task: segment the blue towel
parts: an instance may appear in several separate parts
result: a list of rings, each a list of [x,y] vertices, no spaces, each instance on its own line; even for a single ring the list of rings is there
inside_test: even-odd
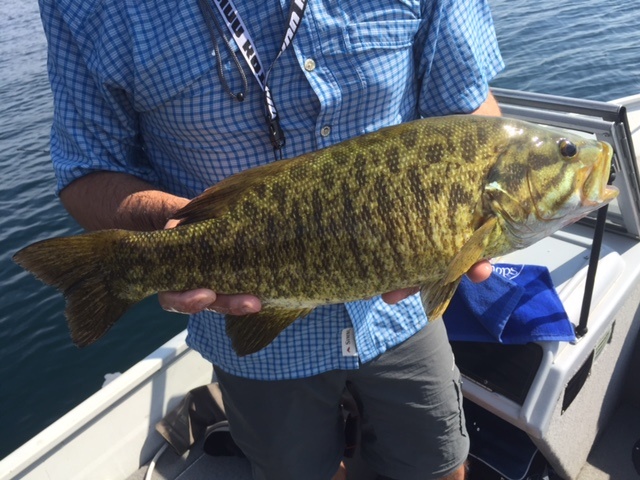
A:
[[[575,332],[553,285],[548,269],[542,266],[528,265],[496,264],[488,280],[475,284],[464,276],[449,306],[443,316],[450,340],[485,342],[497,342],[505,344],[524,344],[529,342],[550,341],[575,341]]]

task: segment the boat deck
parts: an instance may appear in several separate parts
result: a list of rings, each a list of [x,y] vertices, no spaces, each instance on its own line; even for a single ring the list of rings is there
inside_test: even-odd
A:
[[[598,440],[591,452],[587,462],[581,472],[578,480],[635,479],[640,478],[640,474],[634,469],[633,458],[634,450],[637,449],[636,444],[640,439],[640,410],[638,406],[627,403],[621,406],[611,420],[603,434]]]
[[[156,464],[150,480],[251,480],[251,469],[248,461],[244,458],[236,456],[212,456],[204,452],[203,447],[204,440],[200,440],[188,451],[181,457],[169,448],[161,455]],[[348,459],[347,464],[349,475],[349,480],[382,480],[359,459]],[[144,465],[126,480],[144,480],[148,470],[148,465]]]
[[[161,455],[157,462],[151,480],[158,480],[247,480],[251,479],[251,469],[247,459],[235,456],[220,456],[216,457],[206,454],[203,449],[203,440],[201,440],[181,457],[169,448]],[[149,466],[145,465],[126,480],[144,480]]]
[[[640,478],[633,465],[633,454],[640,437],[640,404],[631,403],[628,398],[620,407],[595,445],[577,480],[600,480]],[[211,456],[204,452],[202,439],[194,447],[182,456],[178,456],[172,449],[167,449],[158,460],[150,480],[251,480],[251,470],[247,459],[235,456]],[[357,461],[352,461],[348,464],[349,480],[381,480],[362,463]],[[498,475],[490,478],[486,471],[477,471],[475,476],[473,466],[468,480],[488,480],[502,478]],[[149,466],[145,465],[126,480],[144,480]],[[556,478],[551,476],[549,480]]]

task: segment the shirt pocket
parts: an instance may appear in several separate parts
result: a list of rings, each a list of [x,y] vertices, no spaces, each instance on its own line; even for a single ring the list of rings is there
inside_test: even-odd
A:
[[[405,19],[403,20],[395,20],[373,21],[347,24],[345,31],[345,45],[348,51],[355,52],[363,52],[380,49],[387,50],[392,50],[405,49],[411,47],[415,36],[420,25],[419,19]]]
[[[368,118],[380,120],[375,122],[367,121],[366,131],[371,131],[385,125],[392,124],[415,118],[416,114],[415,104],[417,93],[413,48],[415,35],[420,27],[420,20],[416,19],[403,18],[395,20],[379,20],[347,24],[344,30],[345,58],[349,66],[350,77],[344,79],[343,88],[348,89],[343,96],[356,99],[361,103],[360,109],[367,112]]]

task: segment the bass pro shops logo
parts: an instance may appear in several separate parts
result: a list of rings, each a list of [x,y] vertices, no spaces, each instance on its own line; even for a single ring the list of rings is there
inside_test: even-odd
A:
[[[519,276],[524,268],[524,265],[514,265],[502,264],[493,265],[493,272],[509,280],[512,280]]]

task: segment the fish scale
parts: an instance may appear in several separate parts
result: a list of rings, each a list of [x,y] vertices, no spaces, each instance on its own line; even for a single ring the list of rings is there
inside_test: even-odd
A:
[[[263,307],[258,314],[227,316],[227,332],[238,355],[250,354],[268,345],[284,328],[319,305],[363,299],[400,288],[419,285],[427,314],[438,317],[445,309],[462,275],[477,261],[525,247],[615,198],[616,189],[606,186],[612,151],[607,144],[573,136],[568,132],[503,118],[463,115],[420,120],[380,130],[324,149],[241,172],[210,188],[175,215],[181,224],[174,229],[151,232],[104,231],[40,242],[18,252],[13,259],[41,279],[63,291],[67,299],[67,315],[74,343],[84,346],[98,339],[130,305],[158,291],[209,288],[220,293],[249,293],[260,297]]]

